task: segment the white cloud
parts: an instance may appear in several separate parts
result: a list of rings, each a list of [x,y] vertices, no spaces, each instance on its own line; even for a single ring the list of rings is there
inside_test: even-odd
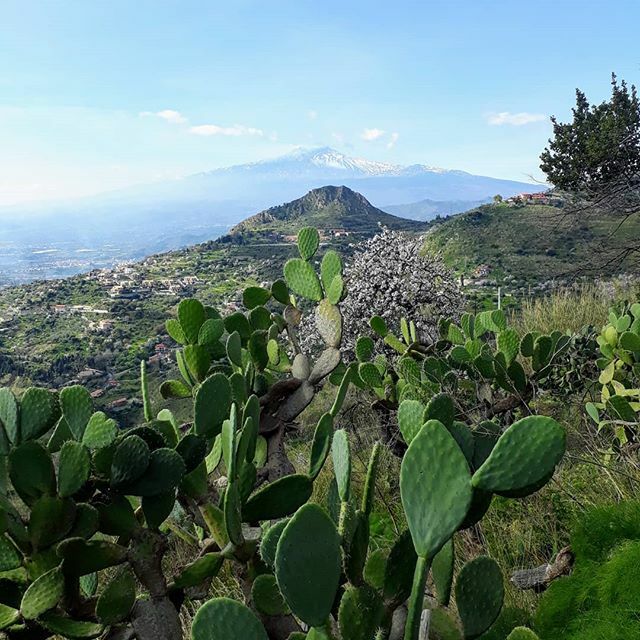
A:
[[[211,124],[206,124],[189,127],[189,132],[196,135],[205,136],[213,136],[217,135],[228,136],[264,136],[264,132],[260,129],[237,124],[227,127]]]
[[[515,113],[503,112],[487,115],[487,122],[491,125],[499,126],[502,125],[507,125],[520,126],[532,123],[546,120],[548,116],[542,114],[523,112]]]
[[[399,138],[399,133],[395,132],[392,132],[390,136],[389,142],[387,144],[387,148],[390,149],[394,147],[397,142]]]
[[[385,131],[377,128],[365,128],[361,134],[361,138],[366,141],[374,141],[382,137],[385,133]]]
[[[184,124],[189,120],[176,110],[166,109],[156,112],[152,112],[148,111],[142,112],[139,115],[143,117],[147,117],[152,116],[160,118],[168,122],[175,124]]]
[[[311,120],[316,120],[318,116],[318,112],[315,110],[309,110],[307,114],[308,118]]]

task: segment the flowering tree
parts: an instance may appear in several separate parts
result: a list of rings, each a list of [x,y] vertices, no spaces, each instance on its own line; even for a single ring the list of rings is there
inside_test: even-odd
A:
[[[383,227],[380,233],[365,242],[345,269],[345,278],[347,294],[342,306],[343,314],[343,344],[345,349],[352,350],[358,335],[369,333],[368,322],[373,315],[380,315],[390,327],[397,327],[402,316],[415,322],[419,338],[427,343],[437,339],[437,329],[440,318],[457,318],[461,310],[463,298],[456,278],[439,257],[425,254],[423,250],[423,237],[391,230]]]

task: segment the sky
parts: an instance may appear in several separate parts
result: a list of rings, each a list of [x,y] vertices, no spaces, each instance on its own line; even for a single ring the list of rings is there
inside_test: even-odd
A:
[[[577,86],[594,102],[608,98],[611,71],[632,83],[640,83],[640,3],[636,0],[424,0],[420,2],[367,0],[134,0],[0,0],[0,205],[35,200],[69,198],[277,156],[300,146],[331,146],[350,155],[399,164],[419,163],[515,180],[542,179],[537,160],[551,133],[549,115],[568,118]]]

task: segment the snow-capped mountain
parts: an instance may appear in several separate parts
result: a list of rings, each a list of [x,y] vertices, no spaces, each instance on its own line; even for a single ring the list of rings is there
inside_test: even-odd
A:
[[[362,158],[348,156],[330,147],[308,148],[300,147],[287,154],[280,157],[242,165],[237,165],[202,173],[196,175],[203,176],[255,173],[267,173],[285,178],[305,176],[325,177],[360,178],[384,176],[403,176],[416,175],[422,173],[464,173],[422,165],[413,165],[407,166],[373,161]]]

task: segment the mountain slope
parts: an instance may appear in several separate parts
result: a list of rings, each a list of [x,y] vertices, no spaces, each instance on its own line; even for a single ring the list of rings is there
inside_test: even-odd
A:
[[[555,278],[570,278],[582,274],[608,277],[633,269],[629,266],[616,261],[604,266],[603,250],[619,248],[622,241],[640,237],[640,218],[631,218],[617,232],[615,221],[603,215],[584,217],[579,221],[563,214],[562,210],[552,206],[537,205],[513,206],[506,204],[490,204],[448,219],[433,226],[426,236],[425,246],[428,251],[441,253],[448,264],[469,278],[480,265],[483,276],[502,281],[505,277],[519,284],[537,286],[541,282]],[[603,265],[593,274],[594,265]]]
[[[415,220],[429,221],[434,219],[439,216],[444,217],[449,216],[468,211],[472,209],[487,203],[490,199],[489,198],[478,201],[439,201],[427,199],[412,203],[396,205],[389,205],[385,206],[385,210],[394,215]]]
[[[322,230],[331,230],[342,229],[358,234],[376,233],[379,223],[395,229],[420,230],[425,226],[418,222],[396,217],[372,206],[365,197],[344,186],[326,186],[309,191],[306,195],[291,202],[270,208],[246,219],[230,230],[231,235],[252,231],[276,231],[294,234],[301,226],[315,226]]]

